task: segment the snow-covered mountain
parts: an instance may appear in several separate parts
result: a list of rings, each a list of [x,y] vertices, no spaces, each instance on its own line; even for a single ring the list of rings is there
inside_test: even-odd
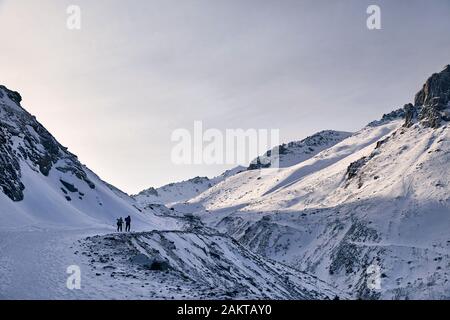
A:
[[[203,226],[195,217],[172,211],[163,205],[143,206],[125,193],[102,180],[56,140],[40,123],[21,106],[21,96],[16,92],[0,86],[0,288],[0,299],[117,299],[228,298],[329,299],[336,297],[346,298],[345,294],[313,276],[255,254],[230,237]],[[69,290],[66,286],[67,266],[79,266],[83,271],[83,290]],[[133,233],[113,234],[116,218],[131,215]],[[190,190],[195,197],[207,181],[198,177],[181,186],[200,185],[198,190]],[[215,185],[243,168],[237,168],[207,182]],[[170,195],[177,201],[181,199],[174,192]]]
[[[141,207],[147,207],[154,204],[161,204],[170,205],[176,203],[183,202],[193,198],[215,185],[223,181],[229,177],[246,170],[246,167],[239,166],[226,171],[220,175],[211,179],[207,177],[196,177],[185,181],[168,184],[158,188],[154,188],[152,187],[143,191],[136,195],[132,197],[138,202]]]
[[[137,226],[153,226],[157,221],[153,218],[151,213],[142,213],[136,206],[134,199],[117,189],[101,180],[96,174],[80,163],[77,157],[60,144],[34,117],[21,107],[21,95],[0,85],[0,184],[1,188],[0,197],[0,227],[50,226],[69,226],[74,227],[100,225],[113,225],[117,217],[131,215]]]
[[[430,77],[416,96],[414,102],[373,122],[348,138],[297,164],[262,174],[260,170],[244,171],[214,186],[190,201],[183,210],[193,209],[204,223],[230,235],[254,252],[315,275],[357,298],[450,298],[450,292],[450,195],[450,172],[448,164],[450,160],[450,65],[442,71]],[[381,288],[371,290],[366,283],[371,280],[370,268],[380,268]]]
[[[149,188],[133,196],[141,207],[158,204],[172,205],[185,202],[197,196],[216,185],[233,176],[247,170],[254,170],[267,167],[270,167],[271,163],[265,163],[259,156],[249,164],[248,168],[238,166],[232,169],[226,171],[220,175],[211,179],[204,177],[196,177],[182,182],[172,183],[159,188]],[[327,130],[315,134],[300,141],[296,141],[281,145],[276,147],[277,152],[276,160],[272,155],[274,148],[268,151],[263,155],[275,162],[281,167],[288,167],[306,160],[312,157],[318,153],[338,143],[351,135],[352,133]]]
[[[336,163],[375,143],[383,137],[391,132],[401,125],[403,121],[401,117],[377,126],[370,125],[337,144],[302,162],[293,166],[265,172],[258,170],[251,170],[240,173],[231,177],[225,182],[219,184],[211,188],[197,197],[190,200],[188,205],[201,204],[204,209],[224,209],[236,206],[246,206],[248,202],[259,200],[260,198],[292,184],[315,172],[319,171]]]

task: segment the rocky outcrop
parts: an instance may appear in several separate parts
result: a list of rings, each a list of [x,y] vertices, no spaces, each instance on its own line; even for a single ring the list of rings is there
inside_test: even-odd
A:
[[[14,201],[20,201],[24,199],[23,191],[27,187],[21,182],[22,170],[21,165],[26,163],[33,170],[40,173],[44,176],[48,176],[52,168],[54,168],[62,172],[70,172],[79,179],[88,184],[92,190],[96,187],[87,177],[82,165],[78,160],[76,156],[67,151],[36,119],[22,108],[20,104],[22,99],[19,93],[10,90],[3,86],[0,86],[0,186],[5,195]]]
[[[262,156],[258,157],[250,163],[249,167],[246,169],[251,170],[256,170],[265,168],[269,168],[273,166],[273,163],[282,156],[287,154],[288,152],[288,148],[286,144],[283,144],[271,150],[269,150]]]
[[[386,123],[400,119],[404,119],[406,117],[406,113],[404,108],[400,108],[389,113],[383,115],[381,119],[370,122],[368,125],[372,127],[376,127],[382,125]]]
[[[419,107],[415,107],[413,104],[409,103],[404,106],[405,118],[405,122],[404,127],[410,127],[416,122],[417,122],[419,114]]]
[[[21,100],[22,102],[22,98],[21,96],[18,92],[10,90],[4,86],[2,85],[0,85],[0,98],[3,98],[5,94],[14,102],[18,105],[20,106]]]
[[[441,125],[443,121],[450,121],[450,65],[447,65],[445,69],[442,72],[433,74],[426,82],[421,90],[416,94],[414,103],[415,111],[409,107],[410,114],[414,115],[410,112],[418,112],[418,120],[426,126],[428,127],[437,128]],[[411,121],[406,121],[405,126],[411,126]]]
[[[433,99],[437,97],[441,99],[443,104],[447,104],[450,100],[450,65],[447,65],[444,70],[439,73],[435,73],[429,78],[423,86],[422,90],[417,93],[415,97],[415,106],[431,105],[433,103]]]
[[[15,156],[15,153],[12,146],[12,143],[8,137],[8,129],[7,125],[0,122],[0,186],[4,194],[14,201],[20,201],[24,198],[23,191],[25,188],[23,184],[20,179],[21,177],[20,164],[18,160]]]
[[[352,179],[357,176],[361,168],[368,162],[369,158],[367,157],[363,157],[352,163],[347,167],[346,177],[348,180]]]
[[[158,191],[153,187],[148,188],[150,189],[145,190],[146,195],[150,195],[153,196],[158,197],[159,195]]]

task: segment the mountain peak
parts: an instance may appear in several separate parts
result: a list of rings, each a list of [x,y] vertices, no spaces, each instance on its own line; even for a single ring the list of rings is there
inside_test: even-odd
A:
[[[432,76],[428,78],[423,87],[415,96],[415,106],[424,106],[432,104],[438,99],[441,104],[447,105],[450,100],[450,65],[447,65],[441,72],[433,74]]]
[[[441,72],[435,73],[430,77],[427,80],[420,91],[415,95],[414,105],[409,104],[404,107],[406,118],[405,126],[409,128],[417,119],[426,126],[434,128],[440,127],[443,121],[450,121],[450,65],[447,65]]]
[[[0,100],[4,100],[5,95],[6,96],[15,103],[20,106],[22,99],[21,95],[18,92],[14,91],[13,91],[2,85],[0,85]]]

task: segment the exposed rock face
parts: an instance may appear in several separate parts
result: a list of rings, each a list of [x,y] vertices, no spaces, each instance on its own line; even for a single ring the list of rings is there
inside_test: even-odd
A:
[[[434,128],[438,128],[441,125],[442,121],[448,118],[448,114],[444,111],[448,107],[440,103],[441,99],[439,98],[433,98],[430,104],[424,106],[419,116],[419,120],[426,126]]]
[[[400,108],[400,109],[395,110],[387,114],[384,114],[380,120],[372,121],[374,122],[369,123],[369,126],[374,127],[379,126],[388,122],[393,121],[399,119],[405,118],[406,117],[406,113],[404,108]]]
[[[405,122],[404,126],[406,127],[410,127],[417,121],[419,113],[418,107],[416,107],[410,103],[404,106],[405,118]]]
[[[5,194],[13,201],[19,201],[23,200],[25,187],[21,180],[21,163],[27,163],[31,169],[41,173],[41,174],[47,177],[53,167],[58,170],[64,172],[72,172],[75,176],[84,181],[93,189],[96,186],[88,179],[83,167],[79,162],[76,156],[68,152],[66,148],[59,144],[53,136],[31,115],[22,108],[20,104],[21,100],[20,94],[10,90],[3,86],[0,86],[0,186]]]
[[[447,104],[450,100],[450,65],[447,65],[445,69],[442,72],[433,74],[426,82],[423,87],[423,89],[418,92],[415,97],[415,106],[429,105],[432,104],[434,98],[439,97],[442,99],[442,103]]]
[[[14,201],[19,201],[23,199],[23,191],[25,187],[20,180],[21,176],[20,165],[18,159],[15,157],[15,153],[12,147],[13,144],[8,137],[8,129],[7,125],[0,122],[0,186],[5,194]]]
[[[153,187],[150,187],[150,188],[146,190],[146,194],[154,196],[157,196],[155,197],[159,196],[159,194],[157,190]]]
[[[366,164],[369,159],[367,157],[363,157],[358,160],[354,162],[351,163],[347,169],[346,176],[348,180],[349,180],[357,176],[361,168]]]
[[[450,121],[450,65],[447,65],[445,69],[442,72],[434,74],[427,80],[422,89],[416,94],[414,105],[419,113],[418,118],[424,125],[434,128],[438,128],[442,123],[442,121]],[[407,121],[406,125],[412,123]],[[410,112],[412,111],[410,107]]]
[[[272,165],[273,159],[274,160],[288,153],[287,144],[283,144],[279,146],[275,153],[274,149],[270,150],[267,151],[263,157],[258,157],[253,161],[249,164],[248,170],[256,170],[264,168],[270,168],[273,164]]]
[[[18,105],[20,105],[22,98],[20,94],[18,92],[10,90],[4,86],[2,85],[0,85],[0,98],[3,98],[5,94],[14,102]]]

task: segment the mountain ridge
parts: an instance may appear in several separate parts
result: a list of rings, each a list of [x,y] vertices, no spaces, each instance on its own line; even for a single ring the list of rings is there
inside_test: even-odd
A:
[[[449,297],[448,266],[450,262],[450,241],[447,234],[450,227],[450,173],[448,169],[450,158],[450,128],[445,116],[448,107],[442,97],[450,88],[447,82],[432,79],[446,78],[447,68],[426,81],[424,105],[407,104],[403,109],[398,109],[365,127],[350,137],[307,160],[272,174],[246,172],[227,180],[189,201],[188,207],[207,225],[230,235],[251,251],[312,274],[357,298],[366,299],[444,299]],[[381,289],[371,291],[366,284],[370,279],[367,271],[372,265],[381,269]]]
[[[158,188],[148,188],[132,196],[143,206],[154,204],[161,204],[172,205],[177,203],[184,202],[199,195],[222,181],[242,172],[249,170],[256,170],[270,166],[270,163],[262,165],[261,160],[263,156],[259,156],[250,163],[248,167],[238,166],[224,172],[220,175],[213,178],[203,177],[196,177],[183,181],[168,184]],[[300,140],[282,144],[277,147],[277,154],[276,159],[281,167],[290,166],[296,163],[303,161],[312,156],[352,135],[352,133],[332,130],[324,130]],[[275,149],[271,149],[266,152],[264,156],[270,157],[271,152]]]

